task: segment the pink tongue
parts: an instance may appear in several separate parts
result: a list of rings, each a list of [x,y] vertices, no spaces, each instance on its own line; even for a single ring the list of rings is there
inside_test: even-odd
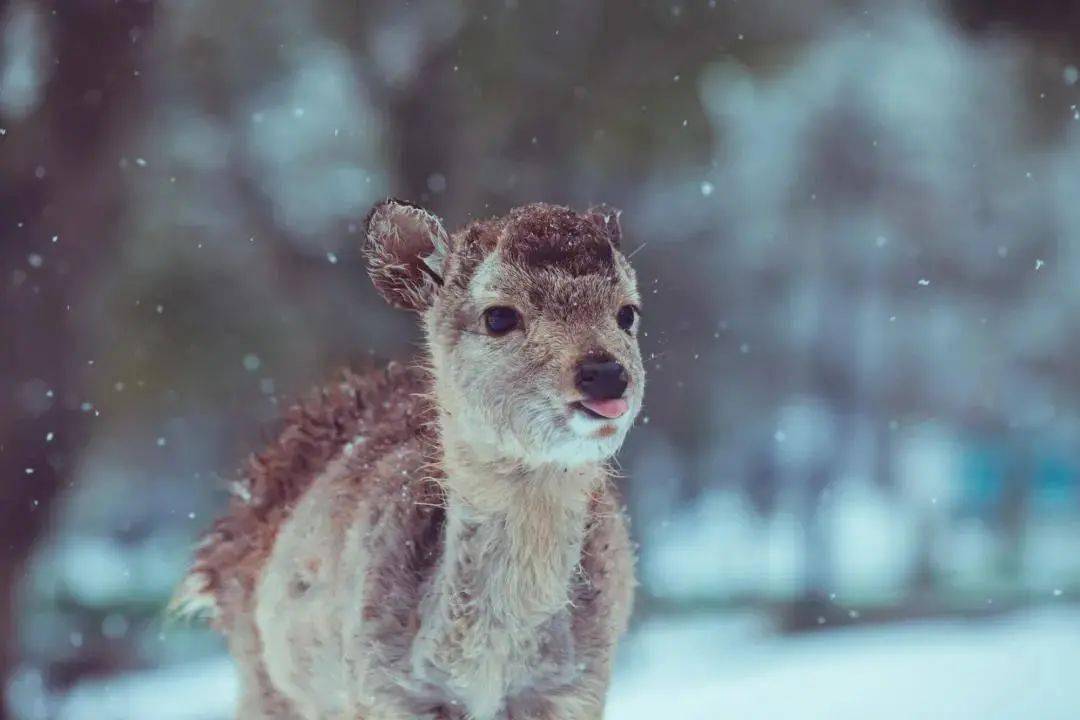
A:
[[[608,399],[606,400],[582,400],[581,404],[593,412],[607,418],[612,419],[617,418],[627,412],[628,408],[628,402],[624,399]]]

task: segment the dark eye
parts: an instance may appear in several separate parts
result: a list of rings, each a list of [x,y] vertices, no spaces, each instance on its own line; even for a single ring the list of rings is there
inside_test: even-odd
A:
[[[502,335],[521,326],[521,319],[519,313],[514,309],[510,307],[500,306],[494,306],[486,309],[483,314],[484,322],[487,329],[492,335]]]
[[[625,331],[630,331],[634,324],[638,310],[633,305],[624,305],[618,312],[616,318],[618,326]]]

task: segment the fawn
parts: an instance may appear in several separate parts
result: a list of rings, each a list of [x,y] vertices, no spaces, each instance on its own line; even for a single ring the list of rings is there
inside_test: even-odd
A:
[[[226,515],[207,533],[173,603],[179,613],[205,613],[225,636],[242,674],[239,718],[286,720],[584,720],[601,718],[616,642],[627,626],[633,600],[633,552],[608,465],[641,407],[645,375],[637,341],[640,300],[633,271],[621,251],[618,212],[604,206],[581,213],[542,203],[517,208],[502,218],[473,222],[451,236],[429,211],[389,199],[371,210],[364,249],[371,279],[389,304],[420,314],[426,341],[426,363],[346,376],[290,410],[278,440],[248,462]]]

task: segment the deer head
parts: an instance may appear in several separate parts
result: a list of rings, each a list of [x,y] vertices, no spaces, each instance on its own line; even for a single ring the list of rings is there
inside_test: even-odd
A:
[[[366,254],[373,283],[390,304],[421,314],[435,377],[434,392],[442,423],[453,427],[455,438],[494,457],[514,459],[526,464],[555,463],[571,465],[607,459],[619,448],[643,401],[644,371],[637,340],[641,304],[633,270],[620,249],[619,212],[603,206],[580,214],[563,207],[535,204],[517,208],[502,218],[472,223],[451,237],[437,217],[420,207],[390,199],[373,208],[367,223]]]

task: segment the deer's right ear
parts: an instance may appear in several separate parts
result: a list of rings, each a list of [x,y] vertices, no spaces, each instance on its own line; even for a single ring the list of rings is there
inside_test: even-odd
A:
[[[366,225],[366,241],[364,249],[370,277],[378,290],[392,306],[423,313],[431,305],[438,289],[442,284],[443,265],[449,246],[448,236],[440,220],[434,215],[418,206],[392,198],[376,205],[369,214]]]

